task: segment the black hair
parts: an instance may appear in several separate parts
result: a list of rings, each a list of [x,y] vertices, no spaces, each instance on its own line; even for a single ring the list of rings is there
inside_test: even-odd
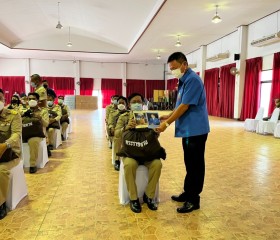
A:
[[[26,97],[26,94],[25,93],[21,93],[20,96],[20,98]]]
[[[134,98],[136,96],[140,96],[142,101],[143,102],[144,102],[144,98],[141,94],[137,93],[132,93],[128,98],[128,102],[130,102],[132,98]]]
[[[36,74],[32,74],[34,75],[31,75],[31,79],[34,80],[39,81],[40,83],[41,79],[40,75]]]
[[[18,95],[17,95],[13,95],[12,98],[17,98],[18,102],[20,99]]]
[[[50,96],[54,99],[57,97],[50,93],[47,93],[47,96]]]
[[[115,95],[111,96],[111,99],[115,98],[119,98],[119,95]]]
[[[39,94],[35,92],[31,92],[27,95],[30,96],[35,96],[35,97],[38,101],[40,98]]]
[[[167,63],[169,63],[175,60],[176,61],[180,63],[186,62],[188,63],[186,56],[181,52],[174,52],[174,53],[170,55],[167,61]]]
[[[122,99],[126,102],[126,105],[128,105],[128,101],[127,98],[126,98],[123,96],[118,96],[120,97],[116,100],[118,101]]]
[[[0,91],[3,95],[4,93],[4,92],[0,87]]]
[[[47,80],[42,80],[42,84],[43,83],[47,82]]]

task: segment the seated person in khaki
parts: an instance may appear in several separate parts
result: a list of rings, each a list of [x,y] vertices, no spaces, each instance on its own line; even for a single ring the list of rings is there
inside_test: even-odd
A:
[[[61,128],[61,136],[63,141],[65,141],[66,133],[69,123],[70,111],[69,107],[65,104],[64,103],[64,96],[58,96],[58,104],[61,108],[62,116],[60,120]]]
[[[130,207],[132,211],[136,213],[140,213],[142,209],[138,198],[136,182],[136,171],[140,162],[132,158],[127,157],[123,157],[122,162],[123,160],[125,178],[130,199]],[[121,138],[123,132],[132,129],[136,127],[136,123],[133,117],[133,111],[141,111],[142,109],[144,99],[142,95],[137,93],[133,93],[128,97],[128,101],[131,111],[123,114],[119,116],[115,131],[115,136]],[[143,198],[144,202],[147,203],[149,209],[153,210],[157,210],[157,205],[153,200],[155,196],[156,187],[160,177],[161,173],[162,164],[160,159],[155,159],[151,161],[146,161],[143,163],[148,169],[149,175],[148,184],[145,192]]]
[[[20,110],[20,99],[18,95],[13,95],[11,101],[11,102],[7,107],[7,109],[11,109],[15,110],[19,112]]]
[[[40,98],[38,93],[33,92],[28,94],[29,109],[23,114],[22,118],[22,122],[23,132],[22,137],[23,141],[27,141],[29,146],[30,152],[30,166],[29,173],[37,173],[37,163],[36,163],[38,156],[39,150],[39,146],[41,142],[45,136],[46,132],[46,128],[49,123],[49,117],[47,109],[38,107],[39,98]]]
[[[8,189],[10,180],[9,178],[10,170],[18,164],[20,160],[18,156],[20,156],[20,142],[22,127],[21,119],[20,115],[17,111],[4,108],[5,99],[4,98],[4,93],[2,89],[0,89],[0,220],[4,218],[7,214],[6,205],[6,201],[8,194]],[[11,157],[4,157],[12,150],[13,154],[7,156],[13,156]]]
[[[52,150],[53,150],[53,146],[55,145],[55,129],[60,129],[60,120],[62,115],[60,106],[54,103],[54,96],[50,95],[49,94],[47,99],[48,99],[47,103],[48,107],[47,107],[49,114],[49,124],[47,128],[48,137],[49,145],[49,149]]]
[[[120,163],[120,157],[115,154],[120,150],[121,146],[121,138],[118,138],[114,136],[115,126],[116,128],[117,121],[120,115],[126,112],[127,112],[128,103],[126,98],[122,96],[120,96],[117,101],[117,110],[112,112],[109,114],[108,125],[109,133],[111,137],[112,135],[113,140],[112,153],[112,161],[116,161],[115,162],[114,166],[115,170],[119,171]]]

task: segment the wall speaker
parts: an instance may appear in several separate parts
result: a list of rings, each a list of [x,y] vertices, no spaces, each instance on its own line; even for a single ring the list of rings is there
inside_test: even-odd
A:
[[[234,54],[234,61],[240,60],[240,54]]]

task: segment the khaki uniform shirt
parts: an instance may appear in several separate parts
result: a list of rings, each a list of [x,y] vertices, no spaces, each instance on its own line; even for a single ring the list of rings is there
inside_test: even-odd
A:
[[[112,111],[116,111],[115,107],[114,109],[114,104],[109,104],[111,105],[106,106],[106,114],[105,119],[106,123],[107,123],[109,119],[109,115]]]
[[[70,116],[70,110],[68,106],[64,104],[61,106],[62,105],[58,105],[61,107],[62,113],[63,114],[61,115],[66,115],[66,113],[64,114],[63,113],[64,111],[65,113],[66,111],[69,118]]]
[[[117,111],[112,111],[109,115],[109,117],[107,123],[109,129],[114,128],[115,128],[115,127],[117,123],[118,118],[121,114],[119,110],[115,110]]]
[[[26,112],[29,108],[28,104],[24,105],[20,104],[19,107],[19,112],[21,116]]]
[[[57,113],[57,117],[55,117],[55,120],[59,122],[62,115],[61,107],[59,105],[55,104],[54,103],[52,107],[47,107],[47,109],[53,111]]]
[[[47,127],[49,124],[49,114],[47,109],[45,108],[41,108],[40,107],[36,108],[33,112],[33,116],[36,117],[38,116],[41,120],[43,127]]]
[[[127,112],[119,116],[115,129],[114,136],[117,138],[121,138],[122,134],[124,130],[124,129],[128,123],[129,120],[134,118],[133,112],[131,111],[129,112]]]
[[[20,154],[20,145],[22,130],[22,122],[20,114],[17,111],[13,110],[6,109],[4,108],[1,113],[0,116],[0,134],[6,139],[8,140],[4,141],[11,145],[11,147],[14,152],[19,156]]]
[[[39,94],[40,98],[39,99],[40,101],[45,100],[47,100],[47,92],[45,88],[44,89],[43,85],[39,86],[39,87],[35,89],[35,92]]]

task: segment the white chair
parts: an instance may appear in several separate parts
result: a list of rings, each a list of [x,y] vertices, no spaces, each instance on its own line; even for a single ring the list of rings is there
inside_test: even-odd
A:
[[[72,133],[72,124],[70,116],[69,118],[69,124],[67,130],[68,134],[71,133]]]
[[[56,149],[61,145],[62,145],[61,130],[59,129],[55,129],[54,140],[55,145],[54,146],[53,145],[54,149]]]
[[[261,120],[262,120],[264,113],[264,108],[262,107],[261,106],[258,110],[257,114],[256,115],[255,119],[249,119],[249,118],[245,120],[244,127],[246,131],[248,131],[255,132],[256,130],[257,125],[260,119]]]
[[[274,137],[279,138],[280,138],[280,123],[278,123],[275,128],[274,133]]]
[[[136,184],[138,193],[138,197],[141,201],[144,194],[146,187],[148,183],[148,170],[146,166],[141,165],[137,167],[136,176]],[[129,194],[127,190],[127,187],[124,174],[124,169],[122,161],[121,162],[119,174],[119,196],[120,204],[124,205],[129,203],[130,201]],[[159,184],[158,182],[157,186],[154,200],[159,203]]]
[[[10,170],[10,180],[8,196],[6,201],[7,207],[11,210],[15,209],[19,202],[28,194],[26,181],[25,178],[23,168],[23,163],[21,160],[18,165],[14,167]]]
[[[278,121],[280,110],[279,108],[275,108],[270,119],[267,121],[262,121],[264,120],[259,121],[257,125],[256,132],[259,134],[273,134]]]
[[[48,157],[47,149],[46,140],[47,139],[43,138],[39,146],[38,158],[36,162],[37,162],[37,168],[44,168],[44,167],[49,160]],[[27,168],[30,167],[30,151],[28,143],[23,143],[23,151],[22,153],[24,162],[23,166]]]

